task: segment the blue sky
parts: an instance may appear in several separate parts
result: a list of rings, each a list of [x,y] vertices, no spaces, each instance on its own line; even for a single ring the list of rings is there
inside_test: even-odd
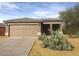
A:
[[[0,6],[0,22],[3,22],[1,21],[10,19],[21,18],[25,17],[34,18],[58,18],[59,16],[59,12],[64,11],[68,8],[70,8],[76,5],[78,3],[74,2],[13,2],[15,3],[11,2],[4,2],[2,3],[1,1]]]

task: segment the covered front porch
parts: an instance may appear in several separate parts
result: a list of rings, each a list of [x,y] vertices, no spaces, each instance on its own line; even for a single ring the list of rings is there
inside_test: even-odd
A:
[[[63,27],[61,22],[43,22],[41,25],[41,33],[46,33],[44,34],[49,35],[51,31],[57,31],[58,29],[63,30]]]

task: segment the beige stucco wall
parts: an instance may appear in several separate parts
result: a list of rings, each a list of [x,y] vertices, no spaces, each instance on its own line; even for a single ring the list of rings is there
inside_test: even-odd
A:
[[[10,26],[10,37],[13,36],[18,36],[20,37],[23,36],[21,37],[25,36],[23,37],[30,36],[36,36],[40,34],[41,32],[41,23],[6,23],[6,32],[5,33],[7,37],[9,34],[9,24]],[[64,22],[43,22],[43,24],[60,24],[60,28],[62,31],[64,23]]]
[[[31,36],[37,36],[39,32],[40,34],[41,30],[40,23],[8,23],[8,25],[10,25],[10,37],[13,36],[17,36],[21,37],[22,35],[22,37]],[[8,32],[9,27],[7,25],[6,28],[6,33],[8,33],[9,31]]]

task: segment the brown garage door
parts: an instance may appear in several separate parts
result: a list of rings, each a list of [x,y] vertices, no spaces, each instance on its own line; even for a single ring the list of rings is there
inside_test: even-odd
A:
[[[10,28],[10,36],[36,36],[39,31],[40,31],[40,26],[39,28],[38,24],[29,24],[25,25],[11,25]]]

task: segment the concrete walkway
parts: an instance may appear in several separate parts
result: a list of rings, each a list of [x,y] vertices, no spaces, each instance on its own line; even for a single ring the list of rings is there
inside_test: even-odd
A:
[[[27,55],[32,47],[34,42],[36,38],[30,37],[26,38],[7,38],[7,39],[0,42],[0,56],[23,56]]]

